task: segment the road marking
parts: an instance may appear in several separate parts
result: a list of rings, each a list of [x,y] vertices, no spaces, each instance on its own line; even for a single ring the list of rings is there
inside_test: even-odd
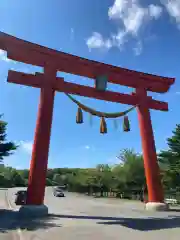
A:
[[[21,228],[17,229],[17,234],[18,232],[19,238],[21,240],[23,240],[23,237],[21,229],[19,229]]]
[[[6,200],[9,208],[10,210],[14,210],[8,197],[8,190],[6,190],[5,195]],[[17,231],[18,235],[20,240],[23,240],[23,237],[22,232],[20,228],[18,228]]]

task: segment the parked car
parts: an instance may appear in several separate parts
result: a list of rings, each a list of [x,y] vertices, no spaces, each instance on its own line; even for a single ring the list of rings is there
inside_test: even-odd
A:
[[[174,198],[166,198],[165,201],[165,203],[172,205],[177,205],[178,204],[178,200]]]
[[[55,187],[53,190],[53,195],[57,197],[65,197],[65,196],[61,188],[59,187]]]
[[[16,196],[15,199],[15,204],[18,205],[25,205],[26,204],[27,192],[26,190],[21,190],[15,193]]]

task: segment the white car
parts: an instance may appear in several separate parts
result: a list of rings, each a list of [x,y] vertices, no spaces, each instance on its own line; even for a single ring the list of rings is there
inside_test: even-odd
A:
[[[65,196],[61,188],[59,187],[55,187],[53,190],[53,195],[57,197],[65,197]]]
[[[178,204],[178,200],[177,199],[173,199],[167,198],[165,199],[165,203],[170,204]]]

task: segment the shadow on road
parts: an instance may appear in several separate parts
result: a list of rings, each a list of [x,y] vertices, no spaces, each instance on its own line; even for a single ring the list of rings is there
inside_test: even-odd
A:
[[[111,225],[119,225],[130,228],[135,230],[144,231],[148,231],[166,229],[179,228],[180,226],[180,217],[174,217],[172,218],[148,218],[144,219],[136,218],[125,218],[120,220],[112,221],[98,222],[98,224]]]
[[[9,232],[9,231],[18,229],[31,231],[39,229],[46,229],[54,227],[62,227],[59,225],[52,221],[55,220],[56,216],[49,216],[41,218],[23,218],[19,216],[19,212],[11,210],[4,209],[0,209],[0,232],[3,233]]]
[[[175,209],[177,208],[172,208],[167,211],[169,212],[180,212],[180,209],[179,208]]]
[[[24,218],[20,217],[19,212],[11,210],[0,209],[0,232],[3,233],[10,232],[8,231],[19,229],[23,230],[32,231],[39,229],[46,229],[55,227],[57,228],[62,227],[55,221],[65,218],[77,220],[79,219],[90,220],[95,220],[97,224],[102,225],[119,225],[136,230],[143,231],[159,230],[162,229],[180,228],[180,216],[170,216],[162,218],[137,218],[115,217],[92,216],[71,215],[59,214],[49,214],[48,216],[41,218]]]
[[[175,216],[163,218],[133,218],[119,217],[121,218],[115,217],[111,217],[93,216],[65,215],[57,215],[51,214],[50,216],[54,217],[75,219],[79,219],[94,220],[103,220],[101,221],[102,222],[98,221],[97,224],[110,225],[119,225],[136,230],[143,231],[159,230],[162,229],[179,228],[180,226],[180,215],[179,217]]]

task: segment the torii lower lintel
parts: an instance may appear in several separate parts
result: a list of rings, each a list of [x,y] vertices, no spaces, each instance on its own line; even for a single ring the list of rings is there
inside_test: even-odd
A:
[[[136,93],[134,93],[130,94],[132,95],[115,92],[110,91],[100,92],[95,90],[94,88],[77,84],[64,81],[64,79],[60,77],[56,77],[56,81],[52,82],[50,87],[54,89],[56,91],[88,97],[97,99],[102,100],[119,103],[131,105],[138,105],[138,97]],[[43,86],[43,82],[44,74],[40,73],[32,74],[26,74],[19,72],[13,71],[9,71],[8,76],[8,82],[13,83],[40,88]],[[152,99],[152,97],[146,96],[148,103],[149,110],[150,109],[165,111],[168,111],[168,104],[165,102]]]

